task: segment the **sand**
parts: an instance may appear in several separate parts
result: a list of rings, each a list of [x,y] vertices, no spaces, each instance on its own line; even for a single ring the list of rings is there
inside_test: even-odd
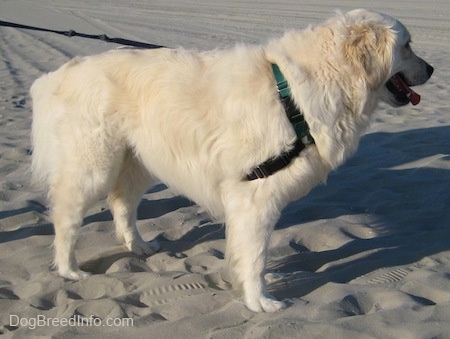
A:
[[[330,175],[327,186],[316,187],[310,195],[286,207],[273,235],[268,266],[272,271],[270,289],[277,297],[288,301],[290,307],[274,314],[256,314],[248,310],[230,287],[224,274],[224,226],[213,222],[194,204],[161,185],[148,192],[140,205],[138,226],[145,239],[158,238],[163,246],[160,252],[148,258],[139,258],[125,251],[115,238],[111,215],[104,200],[92,206],[80,231],[77,253],[82,268],[95,274],[80,282],[64,280],[51,271],[53,230],[44,193],[32,188],[29,183],[31,104],[28,92],[31,84],[41,73],[53,70],[74,56],[98,53],[118,46],[99,41],[0,27],[0,334],[16,338],[49,336],[62,339],[84,334],[89,337],[210,338],[450,338],[450,66],[450,4],[447,0],[362,2],[358,1],[243,1],[231,0],[173,1],[1,0],[0,19],[59,30],[73,29],[80,32],[132,39],[173,47],[204,49],[230,46],[236,43],[262,43],[290,28],[301,28],[330,16],[338,8],[346,10],[363,6],[387,13],[400,19],[412,32],[414,50],[436,68],[430,83],[416,89],[423,96],[420,105],[396,109],[381,105],[371,128],[361,142],[358,152],[346,164]]]

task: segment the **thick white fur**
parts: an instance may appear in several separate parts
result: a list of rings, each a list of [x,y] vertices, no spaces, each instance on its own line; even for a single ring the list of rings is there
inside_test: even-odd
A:
[[[117,50],[98,55],[73,59],[56,71],[42,76],[32,85],[33,111],[32,139],[33,143],[32,173],[35,181],[48,187],[55,228],[55,264],[60,275],[72,279],[81,279],[87,274],[79,270],[74,253],[77,231],[86,210],[95,199],[107,194],[119,237],[128,249],[139,255],[154,253],[159,248],[156,242],[145,242],[135,228],[136,209],[144,190],[159,180],[201,205],[215,218],[224,220],[227,228],[226,255],[237,282],[242,288],[247,306],[254,311],[274,311],[284,307],[284,303],[276,300],[267,292],[264,274],[269,237],[282,209],[291,201],[305,195],[318,183],[325,181],[329,171],[341,164],[357,147],[358,140],[368,124],[380,88],[392,73],[397,36],[394,19],[375,13],[359,10],[344,14],[339,14],[322,25],[302,31],[292,31],[264,46],[240,46],[227,50],[198,52],[179,49],[139,50]],[[309,146],[288,167],[265,179],[246,181],[245,177],[255,166],[289,149],[296,138],[278,96],[270,63],[277,63],[288,81],[294,98],[310,126],[316,145]]]

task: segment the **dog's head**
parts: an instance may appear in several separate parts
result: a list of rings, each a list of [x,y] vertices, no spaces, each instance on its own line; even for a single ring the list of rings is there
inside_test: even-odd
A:
[[[361,75],[372,90],[377,91],[381,100],[395,107],[406,105],[410,102],[414,105],[419,104],[420,96],[409,87],[423,84],[430,78],[433,72],[433,67],[417,56],[411,49],[411,37],[404,25],[390,16],[361,9],[349,12],[345,16],[346,34],[344,46],[344,55],[350,62],[355,71]]]

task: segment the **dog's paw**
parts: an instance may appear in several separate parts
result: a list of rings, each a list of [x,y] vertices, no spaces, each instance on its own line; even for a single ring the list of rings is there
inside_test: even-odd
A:
[[[135,240],[126,245],[129,250],[135,254],[139,256],[148,256],[152,255],[157,252],[160,248],[159,242],[155,240],[147,242],[144,241],[140,239],[135,239]]]
[[[284,302],[280,301],[277,300],[272,297],[268,297],[262,296],[261,297],[250,300],[247,299],[246,302],[247,307],[252,311],[257,312],[275,312],[280,310],[286,308],[286,304]]]
[[[67,279],[76,281],[84,279],[90,276],[92,274],[91,273],[80,270],[69,270],[61,269],[62,268],[58,269],[58,275],[60,275],[62,277]]]

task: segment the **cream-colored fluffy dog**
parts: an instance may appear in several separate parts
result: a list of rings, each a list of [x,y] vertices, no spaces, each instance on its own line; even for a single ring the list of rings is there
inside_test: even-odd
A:
[[[159,249],[156,241],[144,242],[136,228],[136,210],[142,195],[155,182],[162,181],[205,208],[213,217],[226,222],[226,256],[238,286],[242,288],[246,304],[251,310],[272,312],[286,306],[268,293],[264,277],[268,242],[274,226],[282,210],[289,202],[305,195],[317,184],[326,180],[327,174],[355,151],[360,137],[368,125],[378,98],[395,106],[417,104],[420,98],[409,86],[426,83],[434,69],[411,51],[409,34],[402,24],[389,16],[364,10],[356,10],[345,14],[338,14],[323,24],[300,31],[291,31],[264,46],[240,46],[227,50],[200,52],[176,49],[140,50],[116,50],[98,55],[73,59],[56,71],[43,76],[32,85],[33,111],[32,139],[33,143],[32,170],[34,180],[48,187],[55,229],[55,264],[61,276],[71,279],[85,278],[87,273],[80,271],[75,256],[76,235],[86,210],[95,199],[107,194],[118,236],[129,250],[139,255],[150,255]],[[299,140],[277,90],[272,64],[278,66],[290,89],[290,99],[304,116],[315,144],[307,142],[300,154],[288,153]],[[264,177],[250,180],[247,176],[264,163],[283,154],[290,156],[285,165]]]

